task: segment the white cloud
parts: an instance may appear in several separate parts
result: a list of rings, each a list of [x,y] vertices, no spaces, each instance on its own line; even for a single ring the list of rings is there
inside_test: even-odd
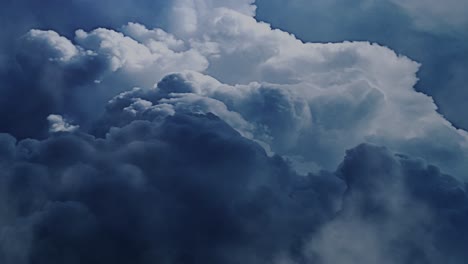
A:
[[[78,129],[80,127],[79,126],[71,124],[60,115],[56,115],[52,114],[47,117],[50,126],[49,131],[53,133],[60,132],[72,132]]]
[[[26,49],[37,56],[43,56],[44,54],[48,56],[47,60],[55,61],[68,62],[80,54],[80,50],[76,47],[66,38],[61,36],[57,33],[51,30],[45,31],[33,29],[28,32],[25,36],[24,44],[23,49]],[[39,49],[41,51],[38,53]]]
[[[467,157],[466,140],[466,133],[455,129],[435,111],[435,106],[430,98],[420,93],[413,92],[411,85],[400,87],[373,84],[360,74],[339,84],[329,84],[327,79],[290,84],[253,83],[234,86],[223,84],[208,76],[193,72],[180,73],[171,83],[165,83],[161,102],[174,105],[175,109],[208,112],[215,113],[243,134],[263,143],[277,153],[291,157],[305,164],[309,164],[306,168],[310,169],[318,167],[332,169],[342,160],[345,150],[363,142],[370,142],[380,144],[387,144],[396,151],[423,157],[443,167],[448,171],[460,173],[466,168],[462,160]],[[440,152],[453,153],[454,165],[438,156]],[[374,81],[384,82],[385,78]],[[394,60],[400,59],[395,55]]]
[[[171,9],[170,30],[179,34],[191,36],[195,35],[206,25],[204,20],[212,15],[212,11],[218,8],[227,8],[251,17],[255,15],[256,6],[252,4],[256,1],[254,0],[222,0],[224,1],[216,0],[175,0]]]
[[[153,83],[166,74],[173,71],[180,70],[181,68],[189,70],[203,71],[207,65],[206,59],[195,50],[180,51],[184,45],[182,41],[178,40],[173,36],[159,29],[151,30],[146,29],[144,26],[136,24],[129,24],[122,29],[129,35],[112,30],[100,28],[88,33],[82,30],[76,32],[76,43],[85,49],[96,53],[103,57],[109,62],[110,70],[114,72],[120,70],[128,74],[137,74],[135,79],[144,79]],[[147,76],[152,76],[149,80]]]
[[[232,8],[235,2],[226,2],[196,1],[178,1],[174,6],[176,14],[179,6],[196,17],[191,21],[177,21],[194,27],[189,30],[176,30],[171,34],[158,29],[148,29],[141,25],[133,23],[124,26],[121,32],[101,28],[88,32],[79,29],[76,34],[76,46],[47,42],[53,48],[60,50],[86,50],[109,63],[109,72],[102,85],[108,84],[149,87],[171,72],[184,72],[167,84],[161,101],[141,101],[137,98],[126,109],[136,113],[163,104],[179,111],[214,112],[244,135],[260,142],[265,148],[294,159],[308,169],[317,168],[333,169],[343,157],[345,150],[363,142],[370,142],[389,146],[392,150],[423,157],[447,171],[459,175],[466,169],[464,161],[468,156],[467,136],[465,131],[457,130],[436,111],[436,106],[431,98],[414,90],[419,64],[384,47],[366,42],[353,42],[316,44],[302,42],[286,32],[271,29],[270,25],[254,20],[249,1],[240,2],[238,8]],[[63,43],[71,43],[61,38]],[[59,38],[49,33],[50,37]]]

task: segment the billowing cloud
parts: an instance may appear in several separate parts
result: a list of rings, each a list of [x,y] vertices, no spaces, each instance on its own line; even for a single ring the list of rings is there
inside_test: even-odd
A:
[[[284,32],[272,30],[265,24],[259,24],[249,17],[226,9],[219,9],[212,20],[207,20],[203,36],[209,41],[192,38],[188,44],[194,52],[204,55],[209,65],[203,73],[215,76],[218,80],[194,72],[176,75],[164,79],[153,93],[161,93],[153,98],[145,98],[153,104],[172,104],[180,108],[193,109],[198,106],[200,111],[213,112],[223,117],[245,135],[263,142],[276,153],[301,159],[306,163],[315,163],[315,167],[331,169],[341,161],[344,150],[365,141],[392,146],[394,150],[422,157],[460,176],[465,168],[462,161],[466,158],[466,133],[453,127],[436,112],[437,108],[429,97],[414,91],[413,87],[417,80],[416,75],[418,64],[383,47],[367,43],[317,44],[304,44]],[[432,138],[444,138],[443,144],[433,143]],[[451,153],[449,161],[438,153]],[[133,60],[123,60],[126,66],[134,64]],[[236,85],[226,85],[219,81],[230,83],[237,79]],[[308,151],[312,146],[321,152]],[[215,48],[207,51],[206,46]]]
[[[59,115],[50,115],[47,117],[47,121],[48,119],[50,127],[49,130],[51,132],[72,132],[78,129],[80,127],[71,124],[61,116]]]
[[[340,42],[346,40],[367,40],[384,45],[421,63],[422,67],[418,73],[420,80],[415,89],[433,97],[439,107],[438,111],[459,127],[467,129],[468,123],[464,115],[466,111],[466,102],[468,98],[467,87],[468,80],[465,73],[468,69],[468,53],[466,23],[467,1],[400,1],[396,0],[386,1],[371,1],[363,0],[350,2],[345,0],[330,1],[316,0],[311,1],[297,0],[292,1],[280,0],[257,0],[258,9],[257,18],[272,23],[274,27],[283,29],[293,33],[303,40],[314,42]]]
[[[0,134],[0,262],[16,264],[43,263],[297,263],[448,263],[461,263],[466,257],[467,190],[464,184],[468,153],[467,132],[456,128],[439,113],[431,97],[414,90],[420,64],[383,46],[367,42],[305,43],[288,33],[256,20],[252,1],[181,1],[160,4],[170,15],[163,30],[151,22],[112,24],[128,17],[117,15],[110,25],[83,26],[71,34],[60,30],[32,29],[20,38],[0,79],[0,131],[10,134]],[[128,9],[145,8],[149,2]],[[103,14],[112,14],[112,10],[103,9]]]
[[[318,234],[314,235],[307,249],[309,256],[321,263],[442,263],[462,263],[465,255],[456,248],[467,243],[466,236],[468,229],[460,221],[468,216],[466,209],[467,195],[465,186],[449,176],[442,174],[437,167],[427,165],[420,161],[403,156],[393,156],[387,149],[366,145],[362,145],[349,151],[337,174],[346,181],[348,187],[344,197],[344,207],[335,219],[324,225]]]
[[[368,145],[362,145],[350,151],[335,175],[325,172],[298,177],[281,157],[268,157],[261,147],[243,137],[214,115],[176,115],[159,122],[135,121],[121,128],[113,128],[104,139],[98,139],[82,134],[58,134],[44,141],[26,140],[15,143],[14,138],[2,134],[0,143],[2,175],[2,215],[0,243],[0,259],[5,263],[57,263],[83,261],[87,263],[116,262],[148,263],[158,261],[193,263],[300,263],[307,260],[316,263],[412,263],[419,261],[434,264],[446,259],[451,263],[462,263],[466,256],[466,208],[467,196],[465,186],[451,177],[440,173],[437,168],[403,156],[395,156],[386,149]]]
[[[283,254],[299,257],[301,237],[329,218],[338,210],[344,185],[330,174],[299,176],[279,157],[268,157],[260,146],[244,138],[214,115],[183,115],[177,114],[160,122],[136,121],[124,127],[111,129],[105,138],[97,139],[88,135],[63,133],[43,141],[25,140],[15,143],[13,138],[2,134],[0,148],[2,154],[2,189],[0,257],[3,263],[53,263],[74,262],[99,263],[103,261],[119,263],[146,263],[162,261],[192,263],[268,263]]]

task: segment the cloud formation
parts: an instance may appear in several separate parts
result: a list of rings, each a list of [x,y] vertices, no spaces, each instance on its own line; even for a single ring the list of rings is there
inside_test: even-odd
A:
[[[67,27],[58,16],[36,26],[58,23],[57,29],[31,29],[17,40],[17,45],[1,68],[0,115],[0,139],[0,262],[11,264],[48,263],[276,263],[365,263],[463,263],[468,234],[466,223],[468,219],[466,186],[467,132],[456,128],[439,114],[432,98],[414,90],[420,64],[385,47],[367,42],[305,43],[288,33],[256,20],[253,1],[179,1],[169,3],[146,1],[135,5],[122,1],[116,9],[96,10],[113,18],[106,26],[98,19]],[[118,11],[128,5],[130,15],[156,4],[172,16],[160,20],[165,29],[154,27],[151,16],[141,15],[142,22],[119,23],[129,17]],[[72,4],[86,9],[85,1]],[[88,5],[108,6],[110,1]]]
[[[460,177],[466,169],[463,160],[467,157],[466,132],[455,128],[436,112],[437,107],[429,97],[414,91],[418,64],[384,47],[364,42],[333,44],[305,44],[285,32],[271,29],[267,24],[259,23],[249,16],[226,8],[214,9],[211,16],[201,15],[199,19],[204,26],[196,29],[200,37],[194,37],[195,31],[174,36],[159,29],[150,30],[139,24],[128,24],[119,32],[107,29],[97,29],[90,32],[77,30],[74,43],[49,32],[30,31],[28,40],[35,45],[48,45],[49,54],[41,63],[50,63],[61,70],[75,64],[81,65],[87,62],[98,65],[101,70],[92,72],[92,77],[79,86],[100,87],[100,94],[95,92],[96,88],[80,88],[78,93],[88,92],[79,96],[96,100],[91,111],[87,104],[77,105],[77,109],[58,108],[55,113],[63,112],[76,120],[80,120],[74,112],[95,114],[103,111],[95,107],[111,99],[114,94],[134,86],[148,89],[169,72],[189,70],[194,73],[165,78],[162,82],[169,90],[153,99],[143,98],[153,105],[163,104],[192,109],[196,107],[204,113],[213,112],[219,116],[223,110],[227,122],[243,134],[263,144],[267,150],[289,157],[307,170],[318,169],[334,169],[342,158],[344,151],[362,142],[369,142],[386,145],[396,151],[421,157]],[[23,51],[27,67],[35,60],[33,52],[29,57],[27,48]],[[70,84],[59,88],[68,92]],[[437,137],[442,144],[432,141]],[[87,122],[80,126],[91,127]],[[139,99],[137,94],[131,103]]]
[[[409,263],[462,263],[466,255],[459,250],[461,245],[466,245],[467,229],[461,221],[468,216],[466,208],[467,196],[466,187],[449,176],[442,174],[438,168],[404,156],[394,156],[385,148],[361,145],[349,152],[336,173],[347,182],[347,189],[343,201],[343,210],[331,221],[324,225],[319,234],[314,235],[308,247],[308,254],[319,263]]]
[[[394,155],[385,148],[362,145],[350,151],[336,173],[323,173],[298,176],[281,157],[268,157],[260,146],[243,137],[214,115],[177,114],[160,122],[135,121],[124,127],[112,129],[104,139],[98,139],[82,134],[58,134],[44,141],[28,140],[17,142],[11,136],[1,135],[2,171],[2,225],[0,257],[4,263],[99,263],[103,261],[117,263],[150,263],[156,261],[196,263],[302,263],[309,260],[318,263],[437,263],[444,259],[448,263],[462,263],[466,256],[465,250],[467,229],[465,223],[468,218],[466,186],[421,161]]]
[[[160,122],[135,121],[121,128],[112,128],[105,138],[99,139],[83,134],[58,133],[44,141],[24,140],[17,143],[11,136],[1,136],[2,167],[2,212],[0,258],[3,263],[99,263],[103,261],[117,263],[150,263],[156,261],[195,263],[266,263],[284,254],[289,255],[300,249],[302,235],[316,228],[317,224],[329,219],[338,208],[344,185],[330,174],[299,176],[279,157],[268,157],[260,146],[244,138],[214,115],[177,114]]]
[[[468,97],[466,86],[468,80],[465,73],[468,69],[467,22],[465,14],[468,8],[467,1],[426,1],[414,0],[404,1],[394,0],[374,1],[360,0],[351,2],[344,0],[331,1],[317,0],[310,1],[300,0],[289,1],[283,0],[257,0],[258,10],[256,17],[261,20],[267,21],[275,27],[291,32],[303,40],[323,43],[350,40],[359,41],[366,40],[384,45],[423,64],[418,74],[420,80],[415,89],[433,97],[439,107],[439,111],[458,127],[468,129],[468,122],[464,115],[466,111],[466,101]]]
[[[78,126],[72,125],[65,120],[62,116],[58,115],[49,115],[47,118],[48,121],[50,126],[49,131],[52,132],[72,132],[78,129],[80,127]]]

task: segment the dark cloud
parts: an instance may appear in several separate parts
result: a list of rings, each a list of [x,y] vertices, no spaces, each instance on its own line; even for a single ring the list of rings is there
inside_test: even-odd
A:
[[[0,4],[0,20],[5,26],[0,42],[0,131],[9,134],[0,134],[0,263],[12,264],[97,263],[183,263],[364,264],[465,263],[468,240],[468,198],[466,185],[462,182],[466,155],[466,133],[455,129],[436,113],[432,99],[414,91],[416,63],[385,48],[367,43],[305,44],[290,35],[255,21],[250,0],[104,1],[54,1],[7,1]],[[365,39],[367,34],[394,41],[398,52],[411,52],[429,60],[424,50],[417,51],[411,44],[429,41],[436,61],[459,55],[447,47],[435,48],[444,37],[426,30],[405,27],[413,18],[388,2],[374,4],[363,1],[358,9],[350,3],[317,1],[320,12],[313,31],[334,41],[344,36],[329,29],[344,24],[351,39]],[[344,150],[364,141],[390,145],[390,149],[364,144],[349,150],[340,166],[332,173],[344,155]],[[393,153],[393,149],[425,158],[436,167],[420,159]],[[423,87],[437,69],[429,71],[422,69]],[[172,34],[128,21],[173,29]],[[347,15],[332,18],[333,9]],[[400,40],[403,33],[412,37],[409,42]],[[300,15],[289,16],[293,27]],[[456,171],[455,177],[445,174],[441,170]],[[463,71],[461,60],[452,69]],[[445,82],[445,78],[432,77],[434,82]],[[283,2],[272,1],[269,7],[275,7]],[[365,11],[364,20],[355,20]]]
[[[111,129],[105,138],[100,139],[81,133],[57,133],[45,141],[23,140],[19,142],[9,135],[0,136],[1,168],[0,180],[2,184],[0,258],[3,263],[148,263],[168,261],[174,263],[273,263],[306,263],[311,260],[317,263],[407,263],[462,263],[466,257],[468,208],[466,188],[462,183],[419,160],[393,154],[385,148],[362,144],[349,152],[336,173],[322,172],[299,177],[283,159],[277,156],[268,157],[260,146],[244,138],[214,115],[177,114],[155,122],[141,120]]]
[[[466,186],[453,178],[440,172],[437,167],[426,165],[423,161],[412,159],[403,155],[394,155],[385,148],[368,145],[361,145],[347,152],[347,156],[337,172],[338,176],[345,180],[347,188],[343,198],[343,209],[333,220],[326,224],[318,234],[312,238],[308,252],[321,263],[452,263],[462,263],[467,256],[462,248],[468,244],[467,235],[468,228],[463,223],[468,218],[468,196]]]
[[[176,115],[161,122],[135,121],[121,128],[113,128],[104,140],[82,134],[59,133],[45,141],[23,140],[16,144],[14,138],[4,135],[1,141],[2,162],[1,167],[2,197],[0,255],[3,263],[150,263],[164,261],[180,263],[267,263],[282,254],[298,257],[304,236],[312,231],[322,222],[330,218],[338,208],[344,185],[331,174],[297,176],[280,157],[268,158],[262,148],[241,136],[215,116]]]
[[[56,113],[65,113],[72,114],[77,121],[84,121],[90,118],[90,112],[100,107],[88,104],[83,98],[87,94],[93,93],[97,98],[101,98],[99,89],[93,84],[94,78],[104,71],[105,62],[91,56],[78,60],[65,63],[61,62],[58,56],[56,61],[50,60],[58,55],[56,50],[48,50],[45,45],[29,46],[25,43],[18,48],[14,65],[13,65],[0,75],[0,117],[2,121],[0,125],[0,131],[10,133],[20,138],[31,137],[46,137],[48,128],[47,116]],[[103,104],[106,100],[93,102]]]

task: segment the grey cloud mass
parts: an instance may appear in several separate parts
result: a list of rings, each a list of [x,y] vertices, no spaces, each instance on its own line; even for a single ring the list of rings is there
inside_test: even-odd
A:
[[[178,114],[159,122],[135,121],[121,128],[112,128],[105,138],[99,139],[83,134],[60,133],[43,141],[27,139],[16,143],[12,137],[3,135],[1,141],[2,161],[2,228],[0,255],[3,263],[150,263],[157,261],[167,261],[171,263],[267,263],[283,254],[296,258],[300,257],[301,237],[317,228],[318,224],[330,218],[338,208],[344,185],[330,174],[299,176],[279,157],[268,157],[260,146],[242,137],[225,123],[213,115]]]
[[[178,114],[161,122],[135,121],[123,127],[111,129],[105,138],[99,139],[83,134],[58,134],[44,141],[28,140],[17,142],[11,136],[1,135],[2,169],[2,226],[0,256],[3,263],[151,263],[157,260],[172,263],[273,263],[364,263],[440,263],[443,259],[449,263],[462,263],[465,258],[467,207],[466,187],[452,177],[442,174],[437,168],[403,156],[395,156],[386,149],[369,145],[362,145],[350,151],[336,173],[322,173],[298,177],[281,157],[268,157],[260,146],[244,138],[214,115]]]
[[[132,1],[47,1],[39,3],[24,0],[0,3],[0,15],[5,29],[0,41],[0,263],[13,264],[173,263],[320,264],[463,264],[468,257],[468,203],[467,184],[468,132],[459,128],[461,115],[445,117],[444,99],[456,109],[461,106],[453,97],[463,98],[453,86],[462,80],[464,56],[449,61],[447,54],[462,54],[449,48],[465,38],[453,35],[467,22],[456,13],[448,20],[443,16],[453,8],[464,6],[451,1],[445,8],[432,1],[422,10],[419,1],[359,1],[359,6],[341,1],[290,1],[286,6],[282,1],[222,0]],[[293,28],[311,40],[351,40],[337,43],[308,43],[285,31],[273,28],[264,18],[280,28]],[[297,14],[287,21],[270,20],[279,5],[286,7],[281,14]],[[375,36],[394,40],[396,50],[374,43]],[[297,27],[297,22],[312,11],[315,24]],[[434,56],[416,52],[415,43],[427,43]],[[450,66],[436,72],[434,63],[446,59]],[[447,97],[440,97],[434,85],[447,87]],[[434,15],[431,21],[420,18],[421,11]],[[340,23],[354,30],[331,30]],[[388,31],[378,30],[381,24],[388,23]],[[405,41],[401,34],[409,34],[413,37]],[[455,30],[445,36],[447,27]],[[334,17],[335,12],[348,15]]]

